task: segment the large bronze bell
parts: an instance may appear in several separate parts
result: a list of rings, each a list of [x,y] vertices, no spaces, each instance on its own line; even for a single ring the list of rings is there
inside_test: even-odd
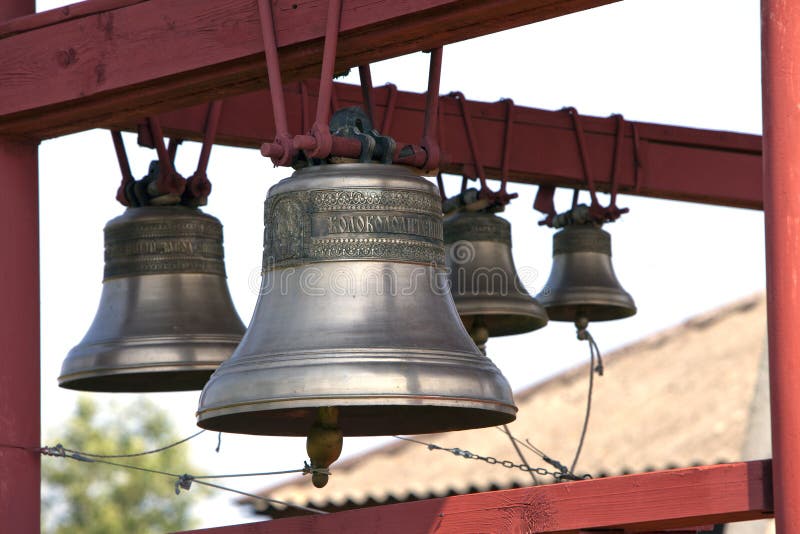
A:
[[[536,297],[547,310],[551,320],[575,322],[579,320],[600,321],[619,319],[631,316],[637,312],[632,297],[623,289],[614,272],[611,260],[611,239],[609,234],[593,223],[569,224],[553,236],[553,262],[550,275],[543,289]]]
[[[223,259],[222,228],[217,219],[194,208],[175,206],[129,208],[120,216],[109,221],[105,228],[105,270],[100,304],[92,325],[82,341],[71,350],[63,364],[59,384],[66,388],[91,391],[130,392],[174,391],[201,389],[213,371],[233,352],[244,332],[244,327],[233,306],[226,282]]]
[[[262,289],[250,326],[235,353],[212,375],[199,400],[198,425],[206,429],[247,434],[309,436],[309,454],[315,457],[311,449],[324,440],[334,442],[344,436],[430,433],[498,425],[514,420],[516,410],[508,383],[493,363],[478,351],[461,324],[446,284],[440,198],[436,187],[401,166],[361,163],[347,163],[303,168],[271,188],[265,203],[265,229]],[[327,460],[315,462],[326,467],[338,454],[334,451]]]
[[[526,290],[517,273],[511,254],[511,230],[508,221],[488,211],[458,211],[444,219],[444,235],[446,246],[446,258],[450,273],[451,292],[461,319],[474,341],[482,348],[488,337],[520,334],[546,326],[548,319],[547,312]]]

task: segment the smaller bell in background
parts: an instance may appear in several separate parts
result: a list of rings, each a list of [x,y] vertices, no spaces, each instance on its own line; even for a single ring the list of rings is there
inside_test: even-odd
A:
[[[61,387],[87,391],[132,392],[176,391],[201,389],[211,374],[236,349],[245,329],[235,310],[227,287],[223,260],[222,227],[217,219],[196,209],[180,206],[129,207],[122,215],[109,221],[105,228],[105,264],[103,286],[99,307],[91,327],[81,342],[71,350],[63,364],[59,381]]]
[[[592,222],[579,223],[569,222],[553,236],[553,262],[550,275],[543,289],[537,296],[552,320],[570,322],[616,320],[636,314],[636,307],[632,298],[623,288],[615,275],[611,260],[611,235]]]
[[[520,334],[544,327],[548,321],[548,314],[538,301],[529,295],[518,275],[511,253],[511,229],[508,221],[487,210],[473,211],[461,210],[447,216],[444,223],[444,235],[446,246],[446,259],[449,271],[451,293],[461,320],[475,343],[483,352],[488,337]]]

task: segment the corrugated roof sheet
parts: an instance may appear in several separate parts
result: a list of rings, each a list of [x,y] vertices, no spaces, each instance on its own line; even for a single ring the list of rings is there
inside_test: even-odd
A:
[[[576,472],[596,475],[625,473],[740,459],[766,331],[765,297],[755,296],[697,317],[604,357],[606,374],[596,381],[590,427]],[[399,441],[333,465],[332,479],[324,489],[313,488],[307,476],[263,490],[262,496],[328,510],[335,510],[531,485],[529,473],[456,456],[409,442]],[[588,366],[581,366],[514,395],[519,408],[518,419],[508,427],[517,438],[527,438],[548,455],[567,464],[573,456],[583,420],[587,390]],[[446,447],[458,447],[478,454],[519,462],[518,456],[507,437],[495,428],[414,437]],[[239,502],[253,507],[257,511],[277,518],[296,514],[294,510],[244,498]],[[549,467],[533,454],[525,451],[530,465]],[[539,477],[540,484],[553,481]]]

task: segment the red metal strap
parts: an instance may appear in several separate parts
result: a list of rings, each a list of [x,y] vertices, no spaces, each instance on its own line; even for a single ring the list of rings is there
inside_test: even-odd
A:
[[[599,223],[614,221],[622,214],[628,212],[627,208],[620,209],[616,205],[616,198],[618,186],[618,176],[621,172],[621,157],[625,124],[624,118],[620,115],[614,115],[617,119],[617,129],[615,139],[615,148],[612,173],[610,181],[610,200],[608,206],[604,207],[600,205],[596,193],[596,189],[581,119],[580,115],[574,107],[564,108],[571,116],[576,135],[576,139],[586,182],[591,197],[590,216]],[[578,192],[577,188],[573,197],[573,208],[577,205]]]
[[[158,195],[173,195],[180,199],[185,190],[186,184],[186,180],[175,171],[170,155],[164,142],[164,138],[159,119],[155,116],[147,118],[147,123],[155,149],[158,155],[160,170],[158,177],[155,183]]]
[[[444,187],[443,177],[441,172],[437,172],[437,184],[439,191],[441,200],[444,201],[447,199]]]
[[[443,53],[443,47],[439,47],[432,50],[430,59],[428,85],[426,96],[426,103],[422,138],[421,142],[421,146],[427,154],[426,160],[421,167],[425,170],[429,170],[438,168],[440,161],[440,151],[437,132],[439,97],[440,82]]]
[[[501,167],[501,187],[498,193],[501,197],[515,198],[517,194],[511,197],[506,192],[509,173],[510,161],[510,154],[512,126],[514,122],[514,114],[515,106],[512,99],[504,99],[506,106],[506,124],[503,145],[503,157]]]
[[[167,147],[167,151],[169,160],[173,167],[174,167],[178,147],[183,143],[183,139],[175,138],[170,138]]]
[[[586,145],[584,132],[580,115],[574,107],[568,107],[563,109],[571,116],[576,135],[576,139],[586,182],[591,197],[592,207],[600,205],[596,196],[596,192],[591,165],[588,152]],[[574,197],[573,206],[577,200]]]
[[[641,176],[644,171],[644,164],[641,153],[640,140],[637,124],[634,122],[631,123],[633,139],[634,157],[634,190],[636,194],[640,193],[641,181]]]
[[[301,127],[302,131],[307,131],[310,127],[309,121],[308,104],[309,99],[307,81],[303,79],[299,84],[301,99]]]
[[[289,166],[293,160],[298,150],[303,150],[309,158],[323,159],[329,156],[333,148],[333,141],[329,127],[330,109],[331,103],[335,106],[333,90],[333,80],[341,14],[342,0],[329,0],[319,91],[315,121],[307,135],[289,136],[285,105],[281,89],[282,85],[274,26],[274,21],[271,0],[261,0],[258,4],[268,70],[269,84],[271,88],[273,111],[276,122],[276,137],[273,142],[262,145],[262,154],[271,158],[276,165]]]
[[[359,66],[359,75],[362,93],[362,98],[364,110],[368,116],[374,128],[377,126],[376,121],[377,116],[376,114],[371,73],[369,64],[365,65]]]
[[[126,194],[126,190],[129,185],[134,182],[124,145],[123,139],[119,130],[111,130],[112,139],[114,144],[116,154],[122,176],[121,182],[116,194],[116,198],[123,206],[130,206],[131,204]]]
[[[329,0],[325,35],[319,91],[315,121],[308,135],[298,135],[293,140],[295,148],[303,150],[309,158],[325,159],[330,155],[333,147],[333,141],[330,131],[329,124],[331,105],[337,106],[334,97],[333,80],[340,22],[342,0]]]
[[[330,103],[329,114],[331,115],[336,112],[339,108],[339,104],[336,86],[331,83],[330,98]],[[313,130],[313,124],[312,127]],[[321,90],[321,85],[320,88]]]
[[[391,83],[387,85],[388,90],[386,107],[380,132],[382,135],[389,136],[389,133],[392,123],[393,116],[396,105],[398,91],[396,86]]]
[[[196,206],[206,205],[208,196],[211,191],[211,185],[206,173],[209,160],[220,118],[222,106],[222,100],[210,102],[207,114],[201,151],[195,173],[187,180],[186,186],[186,190],[183,196],[184,203]]]
[[[296,152],[294,148],[289,134],[287,117],[277,47],[272,6],[272,0],[258,0],[257,4],[258,8],[266,61],[268,77],[276,135],[272,143],[265,143],[262,147],[262,153],[269,156],[276,166],[290,166]]]
[[[557,214],[554,203],[555,186],[540,185],[532,207],[545,215],[545,219],[538,222],[539,225],[543,225],[552,226],[553,221]]]
[[[512,199],[517,197],[518,193],[508,194],[506,188],[510,155],[510,139],[514,105],[511,99],[506,101],[506,126],[504,134],[504,142],[501,187],[497,192],[491,191],[486,181],[484,168],[480,160],[477,144],[472,125],[472,118],[467,106],[467,100],[461,92],[455,92],[448,95],[459,100],[466,135],[478,179],[481,185],[479,196],[492,204],[501,206],[506,204]],[[462,193],[465,189],[467,181],[462,181]]]
[[[456,99],[459,103],[461,111],[465,134],[475,168],[476,176],[480,181],[481,187],[481,193],[488,190],[485,180],[485,176],[484,169],[477,151],[477,144],[474,135],[472,125],[471,115],[469,111],[466,99],[462,92],[451,92],[448,96]]]

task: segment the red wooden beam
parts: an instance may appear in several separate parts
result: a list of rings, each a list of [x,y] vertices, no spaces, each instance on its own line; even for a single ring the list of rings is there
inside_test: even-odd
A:
[[[620,193],[759,209],[762,205],[761,136],[640,123],[627,123],[621,153]],[[572,122],[566,112],[548,111],[517,106],[515,110],[509,172],[512,181],[579,188],[584,182],[583,170]],[[254,148],[275,136],[269,93],[264,91],[226,98],[216,139],[219,143]],[[506,115],[505,103],[469,102],[481,160],[489,177],[500,178]],[[474,175],[474,168],[458,104],[454,99],[444,97],[441,101],[439,136],[444,158],[442,170],[449,173]],[[616,120],[612,118],[583,117],[593,174],[601,191],[609,188],[615,146]],[[419,143],[423,125],[425,95],[398,91],[390,131],[383,132],[403,143]],[[207,110],[205,104],[162,114],[161,123],[168,134],[200,141]],[[317,84],[308,82],[309,98],[303,111],[300,84],[288,84],[284,91],[292,134],[303,133],[303,116],[305,112],[307,128],[316,105]],[[361,104],[360,87],[335,83],[338,106],[343,107]],[[386,86],[375,91],[378,128],[384,123],[390,91]],[[638,158],[642,161],[637,175],[634,133],[638,134]],[[117,125],[135,131],[135,120]]]
[[[0,29],[0,77],[0,134],[33,135],[45,129],[51,136],[72,132],[129,117],[159,112],[265,87],[265,64],[256,0],[148,0],[140,2],[114,2],[110,0],[88,0],[79,8],[80,16],[55,16],[47,12]],[[336,70],[435,47],[609,3],[614,0],[406,0],[344,0]],[[319,75],[327,2],[312,0],[277,0],[274,11],[283,80],[289,82]]]
[[[583,529],[596,528],[616,529],[625,532],[649,532],[708,524],[750,520],[771,517],[772,501],[769,460],[690,468],[458,496],[352,510],[326,515],[315,515],[195,531],[210,534],[236,534],[374,532],[388,533],[435,532],[439,534],[471,532],[507,532],[576,533]]]
[[[0,199],[0,248],[3,252],[0,262],[0,292],[3,296],[0,308],[0,532],[39,532],[40,502],[40,454],[26,450],[40,445],[40,363],[39,340],[39,277],[37,143],[19,142],[0,137],[0,186],[3,190]]]
[[[0,262],[0,293],[3,297],[0,309],[0,532],[40,532],[40,455],[27,449],[40,446],[39,272],[37,144],[12,140],[0,137],[0,229],[0,248],[3,252]],[[0,5],[0,21],[35,11],[35,0],[4,0]]]
[[[800,532],[800,396],[797,385],[800,380],[800,331],[796,328],[800,317],[800,284],[797,274],[800,269],[800,235],[797,230],[800,223],[800,156],[796,150],[800,141],[800,91],[795,70],[800,57],[800,6],[795,2],[764,0],[762,4],[762,57],[764,145],[764,183],[770,391],[771,401],[772,446],[774,465],[776,526],[778,534]]]

